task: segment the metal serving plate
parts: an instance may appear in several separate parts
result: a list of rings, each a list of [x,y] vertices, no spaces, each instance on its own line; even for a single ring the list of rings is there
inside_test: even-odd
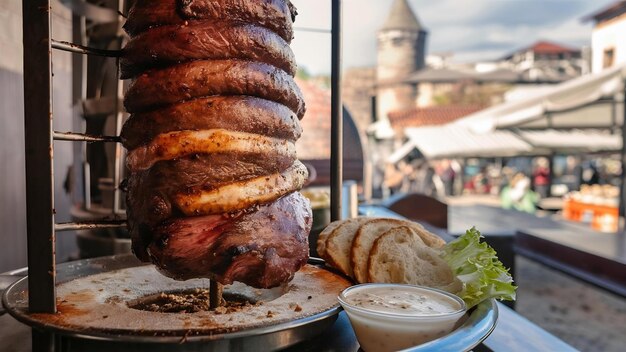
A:
[[[342,308],[337,307],[316,315],[272,326],[231,333],[207,336],[188,336],[181,345],[181,336],[146,336],[118,335],[109,333],[63,329],[43,325],[16,307],[16,302],[24,300],[23,292],[27,285],[27,278],[22,278],[7,289],[2,298],[2,302],[12,316],[23,323],[57,333],[61,337],[59,351],[164,351],[261,351],[281,349],[298,344],[293,351],[358,351],[358,344],[345,314],[338,314]],[[494,299],[482,303],[473,309],[461,326],[450,334],[433,341],[405,350],[413,352],[438,351],[469,351],[486,339],[496,326],[498,315],[497,305]],[[81,277],[143,265],[131,255],[119,255],[60,264],[57,269],[57,281],[61,283]],[[322,260],[311,258],[310,264],[323,264]],[[16,275],[23,275],[26,270],[15,271]]]
[[[473,310],[465,322],[451,334],[418,346],[403,351],[406,352],[432,352],[436,351],[441,352],[446,352],[469,351],[486,339],[495,329],[498,317],[498,308],[495,300],[491,299],[480,304]]]
[[[159,346],[158,350],[194,351],[200,349],[204,351],[249,351],[281,349],[309,339],[321,333],[334,323],[341,308],[337,305],[318,314],[278,324],[229,333],[183,336],[163,336],[120,334],[104,331],[82,330],[51,324],[46,324],[30,316],[25,308],[25,294],[28,288],[26,276],[6,289],[1,301],[9,314],[22,323],[67,337],[72,338],[72,351],[87,348],[111,348],[111,343],[116,345],[114,350],[155,351],[155,346]],[[57,283],[60,284],[80,278],[108,272],[147,265],[140,262],[132,255],[114,256],[83,260],[57,265]]]

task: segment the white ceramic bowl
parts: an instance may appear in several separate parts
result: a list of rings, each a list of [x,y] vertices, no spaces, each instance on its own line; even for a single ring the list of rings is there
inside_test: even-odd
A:
[[[368,352],[377,352],[396,351],[419,345],[446,335],[452,331],[461,317],[465,314],[466,306],[462,299],[452,294],[439,290],[420,286],[397,284],[361,284],[346,289],[339,295],[338,299],[348,316],[362,349]],[[445,313],[427,314],[412,312],[382,312],[372,308],[359,306],[349,303],[349,297],[359,292],[378,291],[389,288],[402,292],[430,296],[439,301],[450,305],[450,311]]]

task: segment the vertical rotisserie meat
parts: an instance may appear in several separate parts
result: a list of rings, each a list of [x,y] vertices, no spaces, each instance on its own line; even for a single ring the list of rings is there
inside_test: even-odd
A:
[[[133,79],[123,102],[131,115],[124,125],[120,136],[128,151],[127,214],[134,252],[141,260],[153,262],[165,275],[179,279],[207,277],[225,284],[240,281],[255,287],[268,288],[288,282],[308,258],[308,235],[311,225],[311,210],[307,200],[297,192],[307,179],[306,168],[296,158],[295,143],[302,133],[299,121],[306,111],[302,95],[293,79],[296,65],[290,46],[295,9],[288,0],[170,0],[150,1],[138,0],[131,10],[125,28],[131,36],[121,59],[122,78]]]

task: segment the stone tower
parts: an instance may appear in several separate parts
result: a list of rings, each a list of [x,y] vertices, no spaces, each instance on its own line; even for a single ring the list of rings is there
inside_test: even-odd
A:
[[[410,74],[424,67],[425,59],[425,48],[427,32],[423,29],[415,14],[406,0],[394,0],[389,16],[383,26],[378,32],[377,79],[377,120],[386,120],[389,112],[405,109],[409,109],[416,106],[416,88],[409,84],[402,83]]]

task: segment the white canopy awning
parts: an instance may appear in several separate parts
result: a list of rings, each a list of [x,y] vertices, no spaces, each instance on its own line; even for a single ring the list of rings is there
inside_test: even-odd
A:
[[[622,142],[620,135],[613,135],[597,130],[524,130],[500,130],[478,133],[466,127],[450,125],[425,127],[407,128],[405,134],[408,139],[406,143],[397,149],[387,158],[387,162],[395,164],[416,148],[428,159],[454,158],[465,157],[508,157],[524,155],[545,155],[553,153],[596,152],[617,151],[621,150]]]
[[[600,73],[587,75],[556,85],[551,89],[532,95],[527,98],[501,104],[492,107],[467,116],[453,123],[455,125],[467,127],[476,132],[486,132],[501,128],[508,128],[515,127],[537,118],[549,112],[559,112],[583,106],[596,101],[602,98],[613,97],[621,92],[626,78],[626,64],[614,68],[608,69]]]
[[[496,131],[480,134],[461,126],[444,125],[414,128],[405,128],[405,134],[408,139],[407,143],[395,151],[386,161],[395,163],[408,154],[413,148],[417,148],[427,159],[462,157],[497,157],[514,156],[522,154],[527,154],[532,151],[532,146],[510,131]]]
[[[545,150],[551,152],[565,152],[569,153],[578,152],[594,152],[617,151],[621,150],[622,146],[622,139],[621,135],[611,134],[601,131],[595,130],[571,130],[567,131],[559,130],[541,130],[531,131],[516,131],[519,136],[532,145],[539,155],[541,150]]]

